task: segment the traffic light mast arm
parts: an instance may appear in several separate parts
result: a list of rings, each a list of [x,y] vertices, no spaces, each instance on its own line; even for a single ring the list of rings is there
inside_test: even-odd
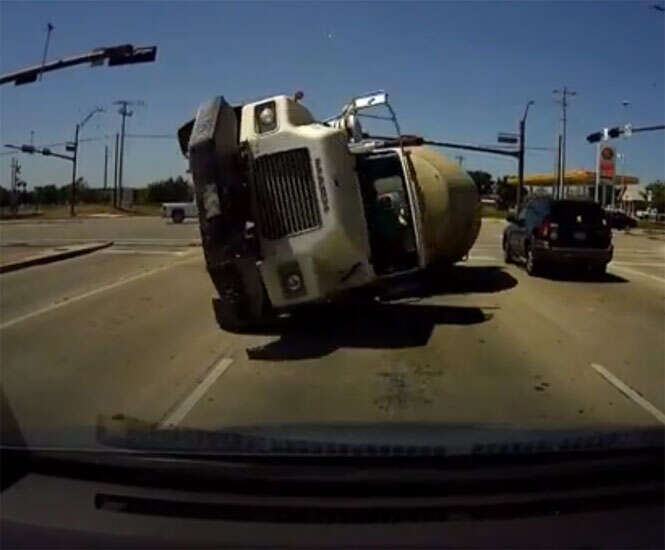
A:
[[[85,63],[100,64],[108,59],[108,66],[149,62],[155,61],[157,46],[137,47],[128,44],[119,46],[98,48],[86,54],[76,56],[59,60],[45,64],[31,67],[0,76],[0,85],[12,82],[19,85],[36,81],[41,73],[57,70]]]
[[[412,135],[402,135],[401,139],[405,147],[423,145],[428,145],[446,148],[467,150],[495,154],[503,156],[519,157],[519,150],[510,150],[488,147],[457,143],[428,140],[421,137]],[[384,141],[384,146],[394,146],[400,139],[396,137],[374,136],[365,136],[368,138]]]
[[[44,156],[51,156],[61,158],[70,161],[74,163],[75,157],[52,152],[50,149],[46,148],[40,149],[30,145],[25,145],[19,146],[8,144],[7,143],[4,147],[17,150],[29,154],[40,154]]]
[[[636,128],[631,128],[627,125],[624,127],[615,127],[590,134],[586,138],[589,143],[595,143],[604,140],[618,138],[628,130],[632,133],[651,131],[661,130],[665,129],[665,125],[659,125]]]

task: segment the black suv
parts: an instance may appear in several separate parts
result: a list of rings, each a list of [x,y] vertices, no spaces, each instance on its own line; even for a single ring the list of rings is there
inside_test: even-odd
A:
[[[549,197],[539,197],[530,200],[522,209],[517,216],[509,215],[507,219],[510,223],[503,232],[503,247],[506,263],[518,260],[525,262],[527,272],[531,275],[535,275],[543,271],[545,267],[555,264],[563,264],[591,271],[596,274],[604,274],[607,264],[611,261],[613,252],[611,229],[603,209],[595,202],[576,200],[555,200]]]

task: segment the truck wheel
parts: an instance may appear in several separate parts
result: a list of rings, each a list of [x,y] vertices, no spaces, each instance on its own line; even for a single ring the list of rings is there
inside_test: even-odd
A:
[[[185,217],[184,212],[183,210],[174,210],[172,213],[172,222],[178,224],[183,222]]]
[[[259,279],[250,281],[237,269],[233,267],[227,267],[219,273],[211,274],[218,291],[219,297],[213,299],[213,307],[218,324],[224,330],[236,333],[252,333],[268,325],[273,318],[272,313],[272,307],[266,291]],[[258,284],[260,288],[254,288],[254,293],[250,287]]]

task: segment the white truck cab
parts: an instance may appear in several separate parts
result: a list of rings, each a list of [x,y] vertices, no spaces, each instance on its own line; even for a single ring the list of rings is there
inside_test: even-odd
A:
[[[352,100],[339,117],[327,123],[318,122],[296,97],[279,95],[232,108],[221,96],[201,105],[194,120],[182,127],[178,133],[182,151],[188,157],[195,188],[206,265],[219,294],[214,306],[222,328],[241,329],[261,321],[269,310],[286,310],[306,304],[334,300],[340,295],[399,275],[421,270],[438,261],[451,263],[465,256],[477,236],[480,224],[477,190],[471,179],[456,165],[423,147],[405,147],[385,91]],[[387,105],[400,137],[375,139],[363,135],[358,119],[361,110],[379,105]]]

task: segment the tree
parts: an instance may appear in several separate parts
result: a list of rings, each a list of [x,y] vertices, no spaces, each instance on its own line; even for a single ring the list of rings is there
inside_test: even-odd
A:
[[[5,207],[10,205],[10,192],[6,189],[4,187],[0,186],[0,206]]]
[[[493,182],[492,175],[484,171],[468,171],[469,176],[473,179],[477,187],[479,194],[483,195],[492,193],[492,188]]]
[[[59,193],[58,189],[55,185],[52,184],[44,186],[39,186],[35,187],[34,191],[36,198],[37,203],[42,204],[57,204],[59,200]]]
[[[651,196],[651,200],[648,205],[651,208],[656,208],[660,213],[665,212],[665,181],[657,180],[646,185],[646,190],[640,193],[644,200],[649,200],[649,195]]]
[[[514,206],[516,202],[516,192],[517,190],[516,185],[511,185],[507,183],[508,177],[506,176],[498,179],[497,184],[497,193],[500,199],[499,206],[501,208],[509,208]],[[526,191],[524,188],[523,190],[525,193]]]
[[[181,175],[175,179],[171,178],[162,181],[154,182],[148,185],[147,194],[147,201],[151,203],[176,202],[185,202],[193,200],[193,190],[186,180]]]

